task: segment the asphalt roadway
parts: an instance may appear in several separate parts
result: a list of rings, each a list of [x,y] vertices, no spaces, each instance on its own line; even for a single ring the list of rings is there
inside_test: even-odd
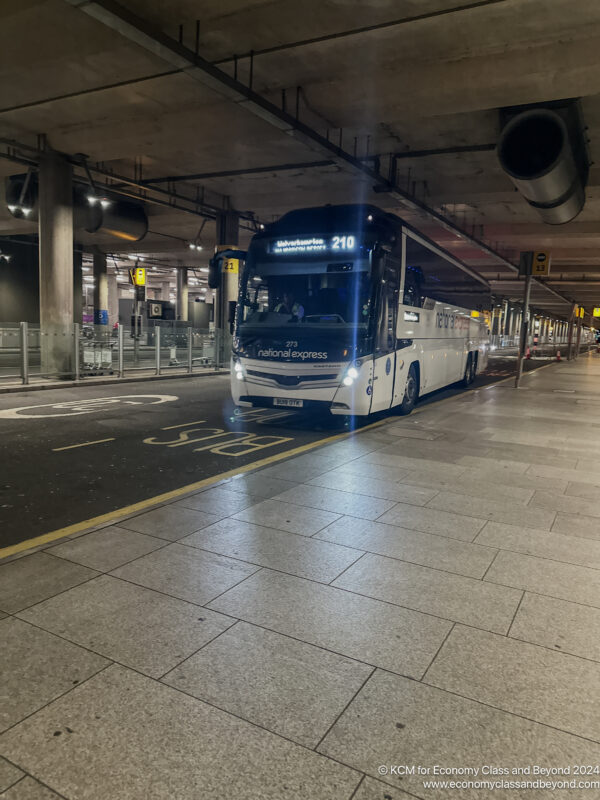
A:
[[[60,389],[0,395],[0,549],[81,522],[205,479],[349,430],[348,423],[340,418],[320,420],[286,409],[235,409],[229,395],[229,375],[206,376]],[[514,372],[515,360],[494,358],[487,373],[477,377],[473,389],[501,379]],[[422,404],[444,399],[466,390],[453,386],[423,398]],[[357,423],[357,428],[385,417],[383,413]],[[534,368],[548,362],[530,362],[526,368]]]

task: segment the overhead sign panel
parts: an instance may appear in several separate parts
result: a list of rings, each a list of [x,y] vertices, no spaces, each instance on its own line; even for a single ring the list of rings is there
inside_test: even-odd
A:
[[[533,253],[532,266],[532,276],[545,276],[549,275],[551,257],[549,251],[538,251]]]

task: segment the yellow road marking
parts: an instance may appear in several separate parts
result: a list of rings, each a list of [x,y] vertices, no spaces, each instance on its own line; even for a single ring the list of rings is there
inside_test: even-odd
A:
[[[206,420],[197,420],[199,421],[190,422],[161,428],[161,430],[171,430],[176,429],[182,427],[186,427],[191,425],[200,424],[206,422]]]
[[[120,518],[172,500],[189,493],[194,492],[230,477],[233,477],[308,451],[325,444],[347,438],[373,428],[381,426],[387,423],[389,419],[383,419],[367,425],[360,429],[335,435],[299,446],[234,469],[209,477],[199,481],[86,520],[47,533],[4,548],[0,550],[0,560],[28,549],[52,542],[65,537],[111,522]]]
[[[389,417],[367,425],[360,429],[335,435],[296,447],[237,468],[224,472],[116,510],[24,541],[0,550],[0,560],[18,553],[98,526],[166,502],[213,484],[230,477],[242,474],[316,448],[324,444],[348,438],[367,430],[382,426],[388,422]],[[446,398],[435,401],[415,410],[412,414],[422,412],[436,403],[459,398],[467,392],[463,392],[452,398]],[[473,391],[483,389],[513,379],[514,375],[486,385],[469,390]],[[529,372],[524,373],[524,377],[556,363],[552,362]]]
[[[104,439],[86,442],[67,446],[57,448],[53,448],[52,451],[55,452],[67,450],[87,446],[107,442],[116,440],[114,437]]]

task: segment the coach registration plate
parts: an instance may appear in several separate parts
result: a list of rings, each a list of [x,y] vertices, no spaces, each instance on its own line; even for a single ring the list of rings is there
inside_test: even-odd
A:
[[[273,403],[274,406],[297,407],[303,407],[303,400],[299,399],[278,398],[274,398]]]

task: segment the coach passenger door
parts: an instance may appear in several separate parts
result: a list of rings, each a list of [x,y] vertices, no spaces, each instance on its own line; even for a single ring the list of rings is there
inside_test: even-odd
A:
[[[399,281],[397,271],[391,267],[386,267],[383,272],[380,289],[379,311],[374,356],[374,369],[371,412],[379,411],[390,408],[392,401],[396,368],[395,370],[396,323],[398,307]]]

